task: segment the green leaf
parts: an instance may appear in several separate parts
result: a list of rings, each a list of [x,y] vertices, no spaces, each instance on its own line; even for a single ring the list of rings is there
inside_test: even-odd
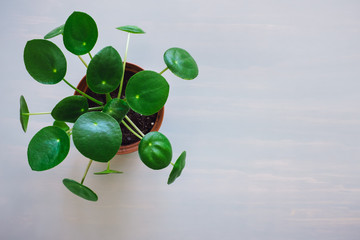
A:
[[[101,112],[87,112],[79,117],[74,124],[72,133],[74,144],[81,154],[90,159],[101,162],[107,162],[113,158],[116,154],[120,147],[122,140],[122,133],[118,122],[112,117],[105,113]]]
[[[179,48],[169,48],[164,54],[164,60],[168,68],[177,76],[183,79],[187,80],[191,80],[197,77],[198,73],[198,67],[196,62],[193,58],[186,50]]]
[[[26,132],[28,124],[29,118],[29,114],[28,116],[29,110],[25,99],[21,94],[20,101],[20,121],[23,131]]]
[[[105,93],[109,93],[113,91],[118,88],[122,75],[123,71],[123,67],[122,60],[118,52],[113,48],[113,47],[109,46],[104,48],[96,54],[90,62],[87,71],[86,79],[89,87],[92,91],[100,94]]]
[[[158,132],[150,132],[143,137],[139,144],[138,151],[140,158],[144,164],[150,168],[155,170],[162,169],[166,167],[170,164],[172,157],[172,148],[170,143],[166,136]]]
[[[186,151],[183,151],[182,153],[176,161],[170,174],[168,180],[167,184],[169,184],[173,183],[176,179],[177,178],[181,175],[182,171],[184,168],[185,167]]]
[[[35,39],[27,42],[24,51],[24,60],[25,66],[29,74],[37,81],[43,84],[55,84],[61,81],[64,77],[67,69],[67,65],[65,57],[61,50],[53,43],[47,40],[41,39]]]
[[[64,24],[54,29],[44,36],[44,39],[49,39],[57,36],[63,33],[64,29]]]
[[[61,121],[59,121],[55,120],[53,124],[53,126],[59,127],[60,128],[65,131],[65,132],[69,130],[70,128],[65,122]]]
[[[86,98],[82,96],[78,95],[74,95],[65,98],[60,101],[54,108],[51,113],[52,117],[56,120],[61,121],[74,123],[77,119],[77,118],[88,111],[88,102]]]
[[[138,34],[144,34],[145,32],[140,28],[136,26],[132,25],[125,25],[127,26],[123,26],[116,28],[119,30],[124,31],[129,33]]]
[[[34,135],[29,144],[27,153],[28,159],[29,164],[32,170],[38,171],[42,171],[50,169],[56,166],[63,161],[66,157],[69,151],[70,147],[70,141],[69,137],[64,130],[54,126],[49,126],[42,129]]]
[[[67,50],[76,55],[81,55],[89,53],[95,45],[97,41],[98,35],[98,31],[97,26],[94,20],[88,14],[81,12],[73,12],[69,17],[66,22],[64,28],[63,37],[63,41],[65,46]]]
[[[151,115],[159,111],[163,107],[167,100],[169,92],[169,85],[165,78],[158,73],[151,71],[141,71],[132,76],[128,82],[126,87],[125,94],[127,101],[129,105],[134,111],[139,113],[143,115]]]
[[[84,185],[75,181],[75,180],[65,178],[64,180],[63,178],[63,184],[64,184],[66,188],[74,194],[80,197],[90,201],[97,201],[98,199],[98,197],[95,192],[94,193],[91,189]]]
[[[101,175],[114,174],[119,174],[123,173],[123,172],[115,170],[109,169],[105,169],[107,170],[104,170],[100,172],[96,172],[93,174],[97,175]]]
[[[106,104],[102,111],[108,114],[118,121],[119,123],[123,120],[125,116],[129,111],[129,105],[122,99],[114,98]]]

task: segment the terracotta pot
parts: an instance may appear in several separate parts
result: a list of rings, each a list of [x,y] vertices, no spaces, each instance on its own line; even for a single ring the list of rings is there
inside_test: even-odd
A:
[[[118,155],[131,153],[137,151],[140,140],[138,141],[128,145],[122,145],[117,153]],[[125,74],[125,78],[127,77],[129,78],[136,73],[145,70],[140,67],[134,64],[130,63],[126,63]],[[157,116],[153,126],[152,127],[150,131],[157,131],[159,130],[163,120],[164,114],[164,106],[157,114]],[[85,92],[88,90],[88,86],[86,82],[86,76],[84,76],[78,85],[77,88],[82,91]],[[75,91],[74,95],[80,95],[79,93]]]

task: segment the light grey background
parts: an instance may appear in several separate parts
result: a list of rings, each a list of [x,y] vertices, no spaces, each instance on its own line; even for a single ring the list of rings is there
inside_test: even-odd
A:
[[[108,0],[94,1],[13,0],[0,2],[1,50],[1,103],[0,239],[124,239],[128,240],[159,239],[180,240],[225,239],[268,240],[294,239],[355,240],[360,239],[360,80],[360,2],[353,0],[304,0],[300,1],[232,0],[112,1]],[[126,172],[122,175],[94,176],[92,172],[104,170],[105,164],[93,164],[85,183],[99,194],[99,201],[95,203],[83,200],[71,194],[62,184],[63,177],[80,180],[88,161],[73,148],[65,161],[54,169],[44,172],[33,172],[28,165],[26,154],[27,145],[33,135],[44,126],[51,124],[50,116],[31,117],[27,134],[22,133],[18,117],[20,95],[24,95],[32,112],[50,111],[59,100],[74,93],[63,82],[53,86],[42,85],[31,79],[25,69],[22,58],[23,48],[28,40],[41,37],[52,29],[62,24],[73,11],[84,11],[91,15],[99,26],[99,39],[92,54],[111,44],[123,55],[127,35],[114,28],[128,24],[141,26],[148,33],[131,37],[128,60],[145,68],[160,71],[165,67],[161,56],[165,50],[175,46],[187,49],[199,63],[200,75],[195,81],[182,81],[168,72],[164,75],[170,82],[171,90],[161,131],[171,140],[176,157],[184,150],[188,151],[187,165],[181,177],[172,185],[165,184],[171,168],[154,172],[143,165],[136,154],[118,156],[113,160],[112,167]],[[76,56],[66,53],[68,64],[67,80],[76,85],[85,73],[85,68]],[[64,51],[61,38],[54,40]]]

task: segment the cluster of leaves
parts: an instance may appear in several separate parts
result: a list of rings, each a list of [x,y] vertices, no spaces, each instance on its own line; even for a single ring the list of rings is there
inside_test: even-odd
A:
[[[83,182],[92,161],[103,162],[109,162],[116,154],[122,143],[121,123],[125,125],[124,119],[130,109],[143,115],[151,115],[159,111],[166,103],[169,93],[169,85],[166,79],[159,73],[148,70],[138,72],[130,78],[125,90],[125,98],[111,98],[110,93],[118,88],[122,89],[125,62],[114,48],[110,46],[103,48],[93,58],[90,52],[96,44],[98,36],[98,30],[95,22],[88,14],[81,12],[73,12],[64,24],[51,31],[42,39],[34,39],[27,42],[24,51],[24,63],[29,74],[38,82],[44,84],[56,84],[63,81],[81,94],[67,97],[61,100],[50,113],[54,119],[54,124],[43,128],[34,135],[28,146],[28,161],[32,170],[41,171],[50,169],[61,163],[68,155],[71,137],[76,148],[84,157],[91,159],[81,182],[69,179],[63,179],[64,185],[73,193],[87,200],[95,201],[99,198],[91,189],[85,186]],[[168,184],[172,183],[181,173],[185,165],[186,151],[183,152],[173,165],[172,161],[172,145],[165,135],[159,132],[151,132],[145,135],[140,132],[137,136],[141,139],[138,151],[141,161],[150,168],[155,170],[162,169],[172,164],[173,168],[168,179]],[[88,86],[93,92],[107,95],[107,102],[103,103],[93,98],[71,85],[65,78],[67,67],[66,59],[61,49],[48,39],[58,36],[62,35],[64,45],[67,50],[82,59],[80,55],[89,54],[91,61],[87,66],[86,77]],[[180,78],[190,80],[195,78],[198,74],[198,68],[195,61],[188,52],[180,48],[170,48],[164,54],[164,61],[168,69]],[[23,129],[26,133],[30,114],[25,98],[20,96],[20,121]],[[138,27],[129,25],[117,28],[130,34],[141,34],[145,32]],[[91,109],[88,104],[88,99],[97,103],[98,107]],[[104,173],[119,172],[108,168]],[[73,124],[70,129],[68,122]]]

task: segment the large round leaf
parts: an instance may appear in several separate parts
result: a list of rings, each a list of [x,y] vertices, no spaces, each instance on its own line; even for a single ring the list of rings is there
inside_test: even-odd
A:
[[[167,100],[169,92],[169,85],[165,78],[160,75],[160,74],[153,71],[141,71],[132,76],[128,82],[125,93],[127,101],[129,105],[134,111],[144,115],[151,115],[159,111],[163,107]]]
[[[70,142],[69,137],[64,130],[54,126],[49,126],[42,129],[34,135],[29,144],[27,153],[28,157],[28,161],[31,168],[36,171],[41,171],[50,169],[56,166],[63,161],[66,157],[69,151],[70,147]]]
[[[29,114],[28,116],[29,110],[25,99],[21,94],[20,101],[20,121],[23,131],[26,132],[28,124],[29,118]]]
[[[158,132],[151,132],[146,134],[144,138],[140,141],[138,150],[140,158],[144,164],[150,168],[155,170],[162,169],[166,167],[170,164],[172,157],[172,148],[170,143],[166,136]]]
[[[47,40],[41,39],[35,39],[27,42],[24,51],[24,60],[25,66],[30,75],[37,81],[43,84],[55,84],[61,81],[64,77],[66,73],[67,65],[65,57],[61,50],[53,43]]]
[[[195,60],[193,58],[186,50],[179,48],[169,48],[164,54],[164,60],[168,68],[177,76],[183,79],[190,80],[191,80],[197,77],[198,73],[198,67]]]
[[[96,201],[98,200],[98,196],[89,188],[82,184],[74,180],[65,178],[64,180],[63,178],[63,183],[69,191],[80,197],[90,201]]]
[[[185,167],[186,151],[183,151],[181,155],[179,157],[175,163],[171,172],[169,176],[167,184],[169,184],[173,183],[176,179],[177,178],[181,175],[182,171],[184,168]]]
[[[65,98],[60,101],[54,108],[51,113],[52,116],[55,120],[68,122],[72,122],[72,123],[76,121],[78,117],[88,111],[88,102],[86,98],[82,96],[78,95],[74,95]]]
[[[129,110],[130,109],[128,104],[122,99],[114,98],[106,104],[102,111],[108,114],[118,121],[120,123],[128,112]]]
[[[132,25],[125,25],[127,26],[123,26],[116,28],[119,30],[134,34],[144,34],[145,32],[140,28],[136,26]]]
[[[74,124],[72,133],[74,144],[81,154],[90,159],[101,162],[107,162],[113,158],[116,154],[120,147],[122,140],[122,133],[118,122],[112,117],[105,113],[101,112],[87,112],[79,117]]]
[[[92,91],[100,94],[105,93],[109,93],[113,91],[118,88],[122,75],[123,71],[123,67],[122,60],[118,52],[113,48],[113,47],[109,46],[104,48],[95,55],[88,66],[86,79],[89,87]]]
[[[64,24],[54,29],[44,36],[44,39],[49,39],[57,36],[63,33],[64,29]]]
[[[64,28],[63,37],[63,41],[66,49],[76,55],[82,55],[90,52],[93,48],[96,43],[98,36],[98,30],[95,22],[88,14],[81,12],[73,12],[69,17],[66,22]]]

